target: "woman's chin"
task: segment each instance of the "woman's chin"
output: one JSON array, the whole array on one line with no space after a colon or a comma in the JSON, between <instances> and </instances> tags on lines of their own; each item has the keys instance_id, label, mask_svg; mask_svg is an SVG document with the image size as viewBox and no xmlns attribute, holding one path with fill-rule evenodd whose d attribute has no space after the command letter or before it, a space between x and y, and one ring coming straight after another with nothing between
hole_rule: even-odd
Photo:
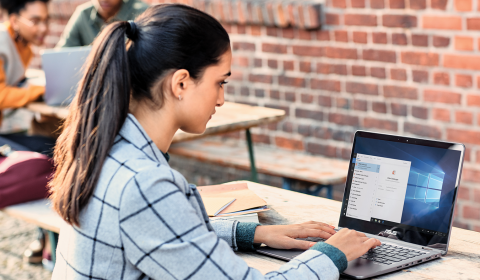
<instances>
[{"instance_id":1,"label":"woman's chin","mask_svg":"<svg viewBox=\"0 0 480 280\"><path fill-rule=\"evenodd\" d=\"M179 129L187 133L194 134L203 134L205 132L206 128L206 126L202 126L204 127L192 128L181 128Z\"/></svg>"}]
</instances>

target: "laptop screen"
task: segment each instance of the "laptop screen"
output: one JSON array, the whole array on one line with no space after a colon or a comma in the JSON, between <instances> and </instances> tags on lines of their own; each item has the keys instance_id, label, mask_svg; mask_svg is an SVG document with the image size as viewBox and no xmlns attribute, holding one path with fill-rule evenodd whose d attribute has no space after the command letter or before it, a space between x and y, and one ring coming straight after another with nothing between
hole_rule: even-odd
<instances>
[{"instance_id":1,"label":"laptop screen","mask_svg":"<svg viewBox=\"0 0 480 280\"><path fill-rule=\"evenodd\" d=\"M396 239L425 246L429 246L443 250L447 249L448 240L463 157L463 145L387 135L365 132L357 132L354 142L339 226Z\"/></svg>"}]
</instances>

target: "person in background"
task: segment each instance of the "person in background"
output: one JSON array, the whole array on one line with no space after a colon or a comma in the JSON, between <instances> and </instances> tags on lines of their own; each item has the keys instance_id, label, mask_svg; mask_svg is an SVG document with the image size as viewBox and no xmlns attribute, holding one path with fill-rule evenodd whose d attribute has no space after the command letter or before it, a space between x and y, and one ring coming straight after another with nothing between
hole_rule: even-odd
<instances>
[{"instance_id":1,"label":"person in background","mask_svg":"<svg viewBox=\"0 0 480 280\"><path fill-rule=\"evenodd\" d=\"M105 26L115 21L121 21L132 20L148 8L148 5L138 0L93 0L79 6L78 7L70 19L56 47L69 47L86 46L91 44L95 38Z\"/></svg>"},{"instance_id":2,"label":"person in background","mask_svg":"<svg viewBox=\"0 0 480 280\"><path fill-rule=\"evenodd\" d=\"M0 6L8 15L7 20L0 25L0 126L2 121L2 110L19 108L40 98L45 93L45 87L41 86L28 85L25 81L25 72L33 56L31 45L42 46L48 31L48 0L0 0ZM6 144L15 150L24 150L44 153L48 155L52 153L55 142L53 138L42 136L34 136L23 133L12 133L8 134L0 134L0 147ZM25 260L31 263L40 263L42 259L42 252L45 245L45 239L43 231L39 229L38 237L24 253Z\"/></svg>"}]
</instances>

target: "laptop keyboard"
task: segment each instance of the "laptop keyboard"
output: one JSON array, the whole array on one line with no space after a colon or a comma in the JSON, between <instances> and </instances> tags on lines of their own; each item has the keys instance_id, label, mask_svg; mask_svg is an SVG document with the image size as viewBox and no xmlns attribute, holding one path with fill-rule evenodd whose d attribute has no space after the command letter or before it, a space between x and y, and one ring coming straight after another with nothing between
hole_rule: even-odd
<instances>
[{"instance_id":1,"label":"laptop keyboard","mask_svg":"<svg viewBox=\"0 0 480 280\"><path fill-rule=\"evenodd\" d=\"M359 258L370 260L379 263L387 265L413 258L427 253L420 251L390 244L383 243L382 245L370 250ZM315 237L309 237L307 238L296 238L299 240L303 240L313 242L323 242L326 240L321 238Z\"/></svg>"}]
</instances>

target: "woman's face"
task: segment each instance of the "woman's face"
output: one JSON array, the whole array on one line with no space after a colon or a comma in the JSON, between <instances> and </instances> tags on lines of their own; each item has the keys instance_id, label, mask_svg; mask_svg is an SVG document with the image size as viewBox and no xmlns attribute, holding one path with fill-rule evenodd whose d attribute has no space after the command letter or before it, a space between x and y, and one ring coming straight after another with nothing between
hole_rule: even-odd
<instances>
[{"instance_id":1,"label":"woman's face","mask_svg":"<svg viewBox=\"0 0 480 280\"><path fill-rule=\"evenodd\" d=\"M36 1L34 2L30 2L26 4L24 9L20 10L19 14L14 14L10 15L10 22L13 28L20 36L24 40L29 43L36 45L42 45L46 36L48 32L48 20L49 20L47 4L41 1Z\"/></svg>"},{"instance_id":2,"label":"woman's face","mask_svg":"<svg viewBox=\"0 0 480 280\"><path fill-rule=\"evenodd\" d=\"M225 81L231 74L231 65L232 53L230 49L222 55L218 64L206 68L201 79L195 83L193 80L189 80L187 87L189 89L184 94L181 101L180 129L186 132L200 134L205 131L207 123L216 112L215 108L224 105L224 87Z\"/></svg>"}]
</instances>

